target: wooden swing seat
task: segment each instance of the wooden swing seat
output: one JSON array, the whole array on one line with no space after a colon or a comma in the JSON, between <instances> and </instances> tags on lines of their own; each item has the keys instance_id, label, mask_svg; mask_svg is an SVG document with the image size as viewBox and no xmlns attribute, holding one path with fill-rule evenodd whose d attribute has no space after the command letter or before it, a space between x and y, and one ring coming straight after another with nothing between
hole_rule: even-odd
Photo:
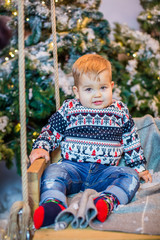
<instances>
[{"instance_id":1,"label":"wooden swing seat","mask_svg":"<svg viewBox=\"0 0 160 240\"><path fill-rule=\"evenodd\" d=\"M132 239L139 240L145 240L160 239L160 236L155 235L133 234L121 232L99 231L94 230L88 227L87 229L73 229L69 226L66 230L56 231L52 229L41 229L35 232L35 234L33 238L33 240L53 240L51 239L58 240L72 240L72 239L76 240L80 240L84 239L89 240L104 240L108 239L112 240L129 240L127 239L134 240ZM35 160L32 165L29 167L27 172L28 174L29 199L29 200L31 208L32 214L33 215L35 209L39 206L40 194L40 179L43 172L47 165L44 158ZM61 158L61 154L60 149L56 149L51 155L51 163L56 162Z\"/></svg>"},{"instance_id":2,"label":"wooden swing seat","mask_svg":"<svg viewBox=\"0 0 160 240\"><path fill-rule=\"evenodd\" d=\"M97 231L90 228L84 229L72 229L71 227L67 228L67 229L59 231L55 231L52 229L41 229L35 232L35 234L33 240L79 240L108 240L106 239L111 240L156 240L160 239L160 236L153 235L133 234L121 232L100 231Z\"/></svg>"}]
</instances>

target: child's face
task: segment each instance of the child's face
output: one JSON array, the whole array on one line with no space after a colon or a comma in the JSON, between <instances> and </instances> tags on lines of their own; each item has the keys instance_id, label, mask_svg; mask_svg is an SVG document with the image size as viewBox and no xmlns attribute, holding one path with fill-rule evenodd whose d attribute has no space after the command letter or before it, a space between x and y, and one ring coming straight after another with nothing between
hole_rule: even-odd
<instances>
[{"instance_id":1,"label":"child's face","mask_svg":"<svg viewBox=\"0 0 160 240\"><path fill-rule=\"evenodd\" d=\"M85 107L97 109L101 109L105 108L110 105L111 105L112 101L112 91L114 84L114 82L110 81L110 77L108 71L106 70L99 74L99 78L94 80L92 76L93 75L89 75L83 74L80 80L78 87L74 86L73 89L74 93L76 96L76 98L80 100L81 104Z\"/></svg>"}]
</instances>

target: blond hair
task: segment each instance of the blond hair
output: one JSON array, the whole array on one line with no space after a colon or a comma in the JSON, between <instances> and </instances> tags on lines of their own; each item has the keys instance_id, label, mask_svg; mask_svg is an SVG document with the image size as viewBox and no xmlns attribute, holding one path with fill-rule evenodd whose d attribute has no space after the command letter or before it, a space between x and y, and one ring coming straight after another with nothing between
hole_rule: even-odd
<instances>
[{"instance_id":1,"label":"blond hair","mask_svg":"<svg viewBox=\"0 0 160 240\"><path fill-rule=\"evenodd\" d=\"M101 56L97 54L87 54L82 56L78 59L76 61L73 65L72 69L72 73L74 78L74 85L77 86L78 86L79 81L82 75L85 74L92 74L92 73L96 75L96 76L98 75L105 70L106 70L109 72L110 78L112 81L112 76L111 65L109 61Z\"/></svg>"}]
</instances>

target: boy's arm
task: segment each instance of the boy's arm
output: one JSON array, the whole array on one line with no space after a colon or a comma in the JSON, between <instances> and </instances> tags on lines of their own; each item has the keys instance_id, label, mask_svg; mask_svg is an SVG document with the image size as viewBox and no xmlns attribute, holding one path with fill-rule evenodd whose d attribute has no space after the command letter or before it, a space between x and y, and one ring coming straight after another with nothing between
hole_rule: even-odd
<instances>
[{"instance_id":1,"label":"boy's arm","mask_svg":"<svg viewBox=\"0 0 160 240\"><path fill-rule=\"evenodd\" d=\"M54 114L53 114L49 120L47 125L46 126L42 128L42 130L40 134L33 144L33 149L30 155L30 160L32 164L33 162L33 161L41 157L43 157L47 160L45 161L49 161L50 157L49 154L57 148L62 140L64 135L63 135L67 125L67 121L65 117L65 112L66 104L64 103L60 109Z\"/></svg>"},{"instance_id":2,"label":"boy's arm","mask_svg":"<svg viewBox=\"0 0 160 240\"><path fill-rule=\"evenodd\" d=\"M147 182L149 181L152 182L152 178L151 175L148 170L147 171L145 166L146 162L146 159L145 159L143 150L141 146L140 138L137 131L135 124L129 112L128 108L124 105L124 113L123 124L122 131L123 129L122 139L122 143L124 152L124 156L125 162L127 166L133 168L138 174L140 178L141 178Z\"/></svg>"},{"instance_id":3,"label":"boy's arm","mask_svg":"<svg viewBox=\"0 0 160 240\"><path fill-rule=\"evenodd\" d=\"M143 149L142 149L139 136L135 126L135 124L131 116L129 115L127 120L125 124L123 126L122 145L123 145L124 156L125 164L129 167L134 168L138 173L146 170L145 166L146 162L146 158L145 160Z\"/></svg>"},{"instance_id":4,"label":"boy's arm","mask_svg":"<svg viewBox=\"0 0 160 240\"><path fill-rule=\"evenodd\" d=\"M133 120L131 120L131 127L133 124L133 126L130 133L128 133L124 134L123 138L124 146L124 155L125 161L127 166L134 168L138 173L139 177L143 179L146 182L152 182L152 177L148 170L146 170L145 165L146 161L144 155L143 150L141 146L140 139L135 126Z\"/></svg>"}]
</instances>

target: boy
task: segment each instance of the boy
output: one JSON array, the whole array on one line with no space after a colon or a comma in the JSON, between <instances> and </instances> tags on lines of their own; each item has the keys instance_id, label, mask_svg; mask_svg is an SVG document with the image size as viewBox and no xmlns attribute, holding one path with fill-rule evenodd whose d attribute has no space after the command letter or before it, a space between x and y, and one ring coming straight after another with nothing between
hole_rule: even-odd
<instances>
[{"instance_id":1,"label":"boy","mask_svg":"<svg viewBox=\"0 0 160 240\"><path fill-rule=\"evenodd\" d=\"M36 209L34 215L34 224L36 229L48 225L53 224L57 215L61 211L67 207L66 200L66 195L77 193L81 190L83 191L87 188L91 188L101 193L98 198L94 199L94 203L97 209L97 219L103 223L115 207L119 204L126 204L131 201L139 187L139 178L143 179L147 182L152 180L150 173L145 168L144 164L146 163L140 143L139 137L136 131L134 122L129 114L127 107L120 101L112 100L112 91L114 84L112 80L111 67L110 62L99 55L95 54L88 54L79 58L74 64L72 69L74 80L74 84L73 89L76 99L66 100L58 111L50 117L48 124L42 130L41 134L34 143L30 158L31 163L36 159L42 157L49 161L49 154L61 143L62 158L62 162L51 164L44 172L41 182L41 200L39 208ZM120 167L118 165L123 153L125 161L127 167Z\"/></svg>"}]
</instances>

